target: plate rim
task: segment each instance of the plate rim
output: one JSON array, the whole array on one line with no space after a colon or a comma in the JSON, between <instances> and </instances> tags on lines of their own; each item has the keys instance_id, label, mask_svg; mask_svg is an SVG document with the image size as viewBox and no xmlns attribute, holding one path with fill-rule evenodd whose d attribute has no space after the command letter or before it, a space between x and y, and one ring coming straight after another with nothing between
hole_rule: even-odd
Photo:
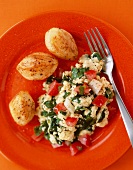
<instances>
[{"instance_id":1,"label":"plate rim","mask_svg":"<svg viewBox=\"0 0 133 170\"><path fill-rule=\"evenodd\" d=\"M78 14L87 16L88 17L95 19L93 20L98 20L98 21L103 23L107 26L111 27L114 30L121 36L123 37L126 42L127 40L128 45L132 46L130 47L133 48L133 46L126 36L122 33L115 27L109 23L103 20L93 16L86 13L74 11L62 10L51 10L53 11L48 11L38 14L32 16L28 18L22 20L18 22L12 26L5 32L0 36L0 40L1 39L13 29L18 25L21 24L26 21L34 18L39 17L43 15L44 16L45 14L64 13L73 13L78 15ZM105 167L104 168L108 167L109 166L113 163L117 161L121 156L125 154L130 147L130 145L125 149L124 153L120 153L122 154L115 160L111 163ZM4 155L4 153L1 153L3 156L7 158L7 159L13 161L7 157L9 156ZM15 162L14 160L13 162ZM16 163L18 163L17 161Z\"/></svg>"}]
</instances>

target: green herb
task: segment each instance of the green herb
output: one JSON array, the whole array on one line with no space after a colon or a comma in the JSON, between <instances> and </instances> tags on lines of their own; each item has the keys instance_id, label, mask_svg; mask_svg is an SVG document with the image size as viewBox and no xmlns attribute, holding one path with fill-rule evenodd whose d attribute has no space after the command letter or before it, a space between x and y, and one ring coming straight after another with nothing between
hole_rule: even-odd
<instances>
[{"instance_id":1,"label":"green herb","mask_svg":"<svg viewBox=\"0 0 133 170\"><path fill-rule=\"evenodd\" d=\"M86 108L82 106L83 107L79 107L79 105L76 109L76 111L80 110L81 111L85 111L86 109Z\"/></svg>"},{"instance_id":2,"label":"green herb","mask_svg":"<svg viewBox=\"0 0 133 170\"><path fill-rule=\"evenodd\" d=\"M55 105L55 100L52 100L44 102L44 105L48 108L53 108Z\"/></svg>"},{"instance_id":3,"label":"green herb","mask_svg":"<svg viewBox=\"0 0 133 170\"><path fill-rule=\"evenodd\" d=\"M56 118L56 125L59 125L60 119L58 118Z\"/></svg>"},{"instance_id":4,"label":"green herb","mask_svg":"<svg viewBox=\"0 0 133 170\"><path fill-rule=\"evenodd\" d=\"M105 93L105 97L109 98L110 99L114 98L113 97L113 94L111 90L107 87L104 89L106 89Z\"/></svg>"},{"instance_id":5,"label":"green herb","mask_svg":"<svg viewBox=\"0 0 133 170\"><path fill-rule=\"evenodd\" d=\"M63 97L64 99L72 93L68 92L65 91L65 93Z\"/></svg>"},{"instance_id":6,"label":"green herb","mask_svg":"<svg viewBox=\"0 0 133 170\"><path fill-rule=\"evenodd\" d=\"M73 97L72 100L74 102L80 103L80 98L79 100L80 96L76 95L78 96Z\"/></svg>"},{"instance_id":7,"label":"green herb","mask_svg":"<svg viewBox=\"0 0 133 170\"><path fill-rule=\"evenodd\" d=\"M52 75L51 76L47 78L46 83L46 84L50 84L55 80L60 83L62 80L61 78L55 77Z\"/></svg>"},{"instance_id":8,"label":"green herb","mask_svg":"<svg viewBox=\"0 0 133 170\"><path fill-rule=\"evenodd\" d=\"M60 140L59 140L56 138L57 143L60 145L62 145L62 142L64 141Z\"/></svg>"},{"instance_id":9,"label":"green herb","mask_svg":"<svg viewBox=\"0 0 133 170\"><path fill-rule=\"evenodd\" d=\"M39 136L41 134L42 130L43 129L39 126L37 126L34 128L34 132L36 136Z\"/></svg>"},{"instance_id":10,"label":"green herb","mask_svg":"<svg viewBox=\"0 0 133 170\"><path fill-rule=\"evenodd\" d=\"M93 52L91 55L92 58L95 58L96 57L99 61L103 59L102 58L98 52Z\"/></svg>"},{"instance_id":11,"label":"green herb","mask_svg":"<svg viewBox=\"0 0 133 170\"><path fill-rule=\"evenodd\" d=\"M48 124L46 120L42 123L41 127L45 130L44 131L46 134L48 129Z\"/></svg>"},{"instance_id":12,"label":"green herb","mask_svg":"<svg viewBox=\"0 0 133 170\"><path fill-rule=\"evenodd\" d=\"M71 80L72 82L71 77L67 76L64 75L62 79L62 81L64 81L71 82Z\"/></svg>"},{"instance_id":13,"label":"green herb","mask_svg":"<svg viewBox=\"0 0 133 170\"><path fill-rule=\"evenodd\" d=\"M86 129L89 131L93 131L92 126L90 126Z\"/></svg>"},{"instance_id":14,"label":"green herb","mask_svg":"<svg viewBox=\"0 0 133 170\"><path fill-rule=\"evenodd\" d=\"M54 78L55 77L51 76L47 78L46 82L47 84L51 84L54 80Z\"/></svg>"},{"instance_id":15,"label":"green herb","mask_svg":"<svg viewBox=\"0 0 133 170\"><path fill-rule=\"evenodd\" d=\"M44 110L44 111L41 112L41 116L43 116L47 117L48 116L48 112Z\"/></svg>"},{"instance_id":16,"label":"green herb","mask_svg":"<svg viewBox=\"0 0 133 170\"><path fill-rule=\"evenodd\" d=\"M80 86L79 89L79 93L80 95L84 95L84 86Z\"/></svg>"},{"instance_id":17,"label":"green herb","mask_svg":"<svg viewBox=\"0 0 133 170\"><path fill-rule=\"evenodd\" d=\"M51 123L49 129L50 132L57 132L57 127L56 122L57 124L56 119L57 118L51 118Z\"/></svg>"},{"instance_id":18,"label":"green herb","mask_svg":"<svg viewBox=\"0 0 133 170\"><path fill-rule=\"evenodd\" d=\"M90 117L89 116L86 120L86 118L82 119L80 118L78 121L77 125L80 125L78 124L82 125L82 128L80 127L81 128L80 131L86 129L87 129L94 124L95 124L96 120L94 118Z\"/></svg>"},{"instance_id":19,"label":"green herb","mask_svg":"<svg viewBox=\"0 0 133 170\"><path fill-rule=\"evenodd\" d=\"M44 110L44 111L41 112L41 115L46 117L50 116L48 117L52 117L56 115L53 111L48 112Z\"/></svg>"},{"instance_id":20,"label":"green herb","mask_svg":"<svg viewBox=\"0 0 133 170\"><path fill-rule=\"evenodd\" d=\"M72 79L81 78L83 75L84 77L84 72L85 72L89 69L87 68L79 68L73 67L72 70Z\"/></svg>"},{"instance_id":21,"label":"green herb","mask_svg":"<svg viewBox=\"0 0 133 170\"><path fill-rule=\"evenodd\" d=\"M99 117L98 123L102 121L105 117L105 109L104 109L101 114L100 119Z\"/></svg>"},{"instance_id":22,"label":"green herb","mask_svg":"<svg viewBox=\"0 0 133 170\"><path fill-rule=\"evenodd\" d=\"M45 139L49 140L50 138L50 134L49 133L45 133L44 138L45 136Z\"/></svg>"},{"instance_id":23,"label":"green herb","mask_svg":"<svg viewBox=\"0 0 133 170\"><path fill-rule=\"evenodd\" d=\"M75 134L76 137L78 137L80 132L83 130L91 130L92 132L92 121L97 121L95 120L94 119L90 117L90 118L87 119L83 118L85 119L79 118L79 119L77 123L77 125L80 125L80 127L78 127L74 134ZM94 122L93 123L94 125Z\"/></svg>"},{"instance_id":24,"label":"green herb","mask_svg":"<svg viewBox=\"0 0 133 170\"><path fill-rule=\"evenodd\" d=\"M89 125L94 125L96 123L96 119L91 119L91 122L90 120Z\"/></svg>"},{"instance_id":25,"label":"green herb","mask_svg":"<svg viewBox=\"0 0 133 170\"><path fill-rule=\"evenodd\" d=\"M67 113L63 111L60 111L61 114L65 116Z\"/></svg>"},{"instance_id":26,"label":"green herb","mask_svg":"<svg viewBox=\"0 0 133 170\"><path fill-rule=\"evenodd\" d=\"M58 92L60 92L60 91L62 87L63 86L58 86Z\"/></svg>"}]
</instances>

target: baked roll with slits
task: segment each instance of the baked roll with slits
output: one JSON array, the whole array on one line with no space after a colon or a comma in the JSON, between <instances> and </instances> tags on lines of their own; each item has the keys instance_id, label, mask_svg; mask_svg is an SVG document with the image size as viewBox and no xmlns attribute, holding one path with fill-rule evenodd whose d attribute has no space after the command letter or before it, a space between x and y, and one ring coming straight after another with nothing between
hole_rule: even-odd
<instances>
[{"instance_id":1,"label":"baked roll with slits","mask_svg":"<svg viewBox=\"0 0 133 170\"><path fill-rule=\"evenodd\" d=\"M10 112L14 120L18 125L23 126L27 124L31 121L34 116L35 112L35 103L31 96L30 95L27 91L21 91L10 101L9 106Z\"/></svg>"},{"instance_id":2,"label":"baked roll with slits","mask_svg":"<svg viewBox=\"0 0 133 170\"><path fill-rule=\"evenodd\" d=\"M46 32L45 37L45 42L46 46L51 53L58 57L62 59L71 60L75 60L77 58L78 54L78 49L76 45L75 41L71 34L66 31L66 30L58 28L52 28Z\"/></svg>"},{"instance_id":3,"label":"baked roll with slits","mask_svg":"<svg viewBox=\"0 0 133 170\"><path fill-rule=\"evenodd\" d=\"M58 60L56 58L49 54L41 52L35 52L37 53L33 53L27 56L18 64L16 69L17 69L20 74L25 78L29 80L45 80L43 79L47 78L53 74L56 69L58 65Z\"/></svg>"}]
</instances>

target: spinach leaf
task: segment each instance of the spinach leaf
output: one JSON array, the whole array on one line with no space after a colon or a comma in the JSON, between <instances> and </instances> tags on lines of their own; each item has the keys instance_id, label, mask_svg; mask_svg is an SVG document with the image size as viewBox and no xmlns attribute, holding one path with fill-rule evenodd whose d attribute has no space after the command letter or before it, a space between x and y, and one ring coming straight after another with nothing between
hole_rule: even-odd
<instances>
[{"instance_id":1,"label":"spinach leaf","mask_svg":"<svg viewBox=\"0 0 133 170\"><path fill-rule=\"evenodd\" d=\"M47 78L46 83L47 84L51 84L54 80L54 78L51 74L51 76Z\"/></svg>"},{"instance_id":2,"label":"spinach leaf","mask_svg":"<svg viewBox=\"0 0 133 170\"><path fill-rule=\"evenodd\" d=\"M95 52L91 54L91 55L92 58L96 57L99 61L103 59L102 58L101 55L97 52Z\"/></svg>"},{"instance_id":3,"label":"spinach leaf","mask_svg":"<svg viewBox=\"0 0 133 170\"><path fill-rule=\"evenodd\" d=\"M56 118L51 118L51 123L49 129L50 132L57 132L57 123L56 125L57 121L56 123Z\"/></svg>"},{"instance_id":4,"label":"spinach leaf","mask_svg":"<svg viewBox=\"0 0 133 170\"><path fill-rule=\"evenodd\" d=\"M47 133L48 128L48 124L46 120L42 123L41 127L44 128L44 132Z\"/></svg>"},{"instance_id":5,"label":"spinach leaf","mask_svg":"<svg viewBox=\"0 0 133 170\"><path fill-rule=\"evenodd\" d=\"M36 136L39 136L40 135L42 131L42 127L41 126L37 126L34 128L34 132Z\"/></svg>"},{"instance_id":6,"label":"spinach leaf","mask_svg":"<svg viewBox=\"0 0 133 170\"><path fill-rule=\"evenodd\" d=\"M84 86L79 86L79 93L80 95L84 95Z\"/></svg>"},{"instance_id":7,"label":"spinach leaf","mask_svg":"<svg viewBox=\"0 0 133 170\"><path fill-rule=\"evenodd\" d=\"M72 93L68 92L65 91L65 93L63 97L64 99Z\"/></svg>"},{"instance_id":8,"label":"spinach leaf","mask_svg":"<svg viewBox=\"0 0 133 170\"><path fill-rule=\"evenodd\" d=\"M104 109L101 114L100 119L99 117L98 123L102 121L105 117L105 109Z\"/></svg>"},{"instance_id":9,"label":"spinach leaf","mask_svg":"<svg viewBox=\"0 0 133 170\"><path fill-rule=\"evenodd\" d=\"M79 105L76 109L76 111L85 111L87 109L84 107L79 107Z\"/></svg>"},{"instance_id":10,"label":"spinach leaf","mask_svg":"<svg viewBox=\"0 0 133 170\"><path fill-rule=\"evenodd\" d=\"M75 102L80 103L80 98L79 100L80 96L78 95L74 97L73 96L72 101Z\"/></svg>"},{"instance_id":11,"label":"spinach leaf","mask_svg":"<svg viewBox=\"0 0 133 170\"><path fill-rule=\"evenodd\" d=\"M56 115L53 111L48 112L44 110L44 111L41 112L41 115L46 117L50 116L48 117L52 117Z\"/></svg>"},{"instance_id":12,"label":"spinach leaf","mask_svg":"<svg viewBox=\"0 0 133 170\"><path fill-rule=\"evenodd\" d=\"M51 100L44 102L44 104L47 108L51 108L52 109L56 104L55 100Z\"/></svg>"},{"instance_id":13,"label":"spinach leaf","mask_svg":"<svg viewBox=\"0 0 133 170\"><path fill-rule=\"evenodd\" d=\"M55 80L60 83L62 80L61 78L55 77L52 75L46 79L46 84L50 84Z\"/></svg>"},{"instance_id":14,"label":"spinach leaf","mask_svg":"<svg viewBox=\"0 0 133 170\"><path fill-rule=\"evenodd\" d=\"M109 98L110 99L114 98L113 97L113 94L111 90L107 87L104 89L106 89L105 93L105 97Z\"/></svg>"},{"instance_id":15,"label":"spinach leaf","mask_svg":"<svg viewBox=\"0 0 133 170\"><path fill-rule=\"evenodd\" d=\"M67 113L64 111L60 111L61 114L65 116Z\"/></svg>"},{"instance_id":16,"label":"spinach leaf","mask_svg":"<svg viewBox=\"0 0 133 170\"><path fill-rule=\"evenodd\" d=\"M62 79L62 81L70 81L71 79L71 77L67 76L64 75Z\"/></svg>"},{"instance_id":17,"label":"spinach leaf","mask_svg":"<svg viewBox=\"0 0 133 170\"><path fill-rule=\"evenodd\" d=\"M79 68L73 67L72 70L72 79L81 78L83 75L84 77L84 72L85 72L90 68Z\"/></svg>"}]
</instances>

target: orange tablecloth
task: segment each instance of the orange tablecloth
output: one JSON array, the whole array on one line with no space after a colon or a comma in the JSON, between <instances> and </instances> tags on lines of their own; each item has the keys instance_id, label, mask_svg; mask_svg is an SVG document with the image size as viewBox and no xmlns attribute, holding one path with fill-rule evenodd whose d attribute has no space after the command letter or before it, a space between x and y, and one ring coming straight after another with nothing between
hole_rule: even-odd
<instances>
[{"instance_id":1,"label":"orange tablecloth","mask_svg":"<svg viewBox=\"0 0 133 170\"><path fill-rule=\"evenodd\" d=\"M83 12L89 14L106 21L114 26L122 32L130 41L133 45L133 36L132 32L133 28L133 16L132 12L133 8L133 1L131 0L115 0L117 1L109 0L60 0L18 0L0 0L0 35L1 35L9 28L18 22L25 19L33 16L34 15L39 14L46 11L55 10L67 10ZM132 170L133 168L133 150L131 147L119 160L106 169L107 170ZM5 158L5 157L0 154L0 169L9 170L23 170L23 168L16 164L11 162Z\"/></svg>"}]
</instances>

